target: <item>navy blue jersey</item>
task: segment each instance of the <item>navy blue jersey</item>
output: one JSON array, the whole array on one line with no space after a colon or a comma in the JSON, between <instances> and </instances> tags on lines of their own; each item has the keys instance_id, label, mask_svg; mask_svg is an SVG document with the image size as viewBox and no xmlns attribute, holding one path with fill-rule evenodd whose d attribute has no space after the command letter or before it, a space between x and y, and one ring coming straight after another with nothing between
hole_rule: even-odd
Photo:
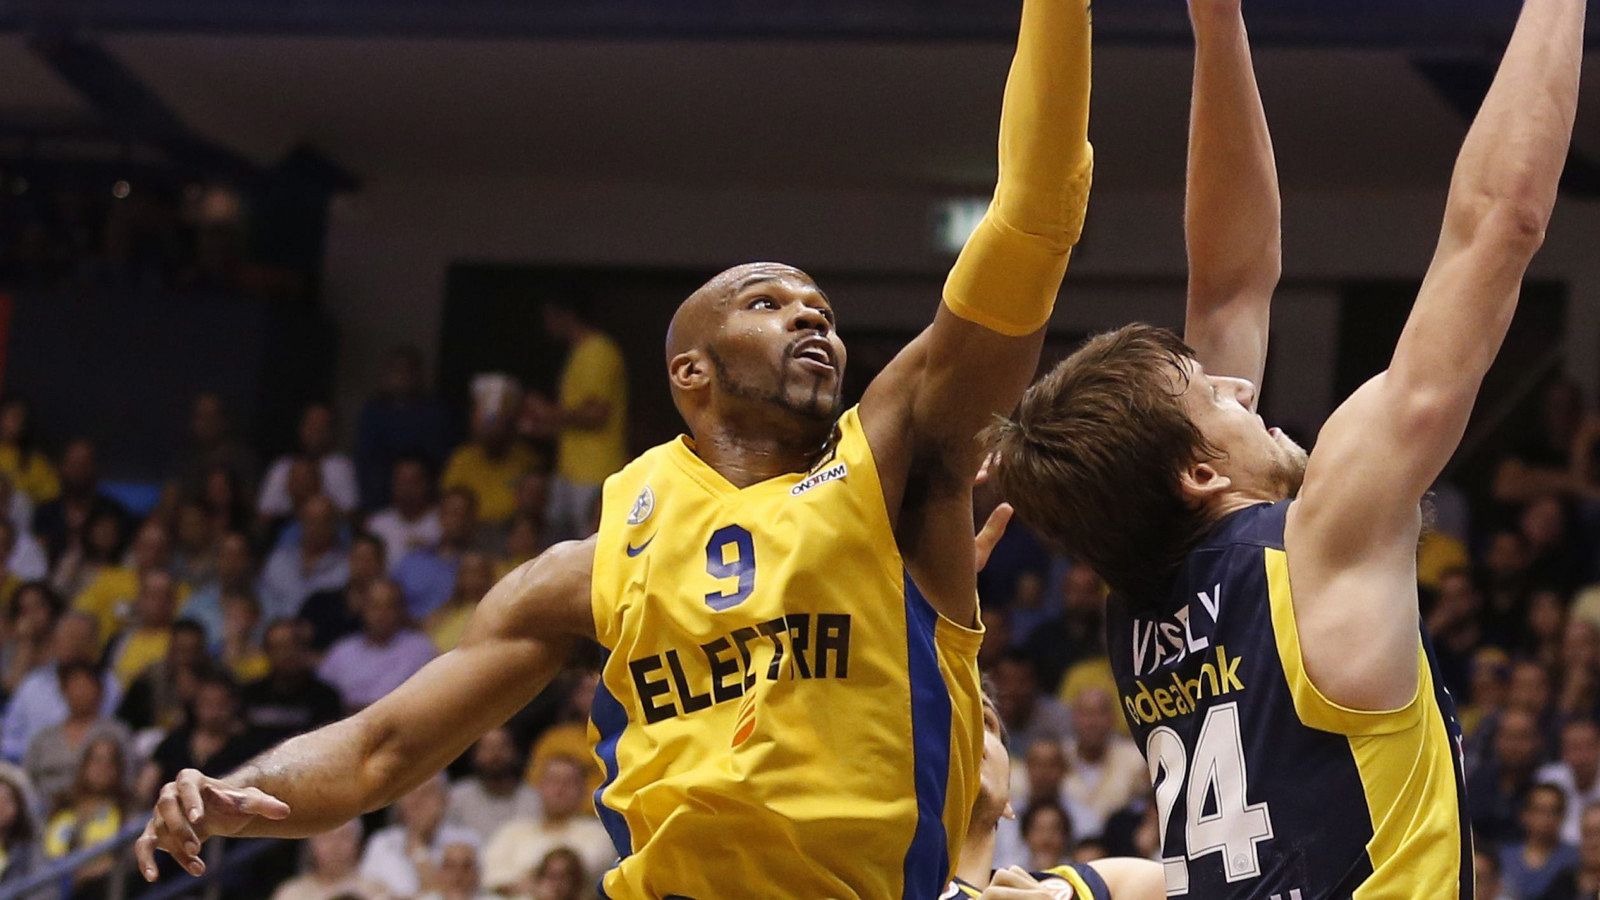
<instances>
[{"instance_id":1,"label":"navy blue jersey","mask_svg":"<svg viewBox=\"0 0 1600 900\"><path fill-rule=\"evenodd\" d=\"M1288 501L1241 510L1219 523L1188 556L1169 593L1156 603L1135 604L1114 596L1107 607L1108 647L1124 716L1150 767L1159 814L1168 897L1321 900L1325 898L1452 898L1472 896L1472 857L1465 813L1459 734L1452 701L1437 679L1425 640L1418 640L1419 692L1407 706L1386 713L1343 709L1322 695L1305 674L1294 615L1284 537Z\"/></svg>"}]
</instances>

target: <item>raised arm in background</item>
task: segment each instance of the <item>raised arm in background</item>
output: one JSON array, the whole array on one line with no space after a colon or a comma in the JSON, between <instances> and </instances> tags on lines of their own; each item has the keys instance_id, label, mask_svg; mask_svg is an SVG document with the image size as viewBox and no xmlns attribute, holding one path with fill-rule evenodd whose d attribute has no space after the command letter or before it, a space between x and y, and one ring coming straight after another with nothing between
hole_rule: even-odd
<instances>
[{"instance_id":1,"label":"raised arm in background","mask_svg":"<svg viewBox=\"0 0 1600 900\"><path fill-rule=\"evenodd\" d=\"M148 880L155 878L154 850L166 850L194 876L203 873L199 845L210 836L303 837L329 830L359 815L390 804L464 752L476 739L530 702L562 668L574 639L594 634L589 589L594 547L593 540L560 545L509 574L482 600L459 646L429 664L395 691L354 716L283 743L224 779L210 778L190 768L161 790L152 821L135 846L140 870Z\"/></svg>"},{"instance_id":2,"label":"raised arm in background","mask_svg":"<svg viewBox=\"0 0 1600 900\"><path fill-rule=\"evenodd\" d=\"M865 393L861 413L907 564L926 596L941 613L965 626L977 622L971 554L971 483L981 458L977 437L997 413L1010 412L1035 372L1045 329L1073 249L1081 233L1093 167L1087 132L1091 73L1091 25L1087 0L1025 0L1018 44L1005 91L999 142L999 177L991 208L953 267L933 323L890 363Z\"/></svg>"},{"instance_id":3,"label":"raised arm in background","mask_svg":"<svg viewBox=\"0 0 1600 900\"><path fill-rule=\"evenodd\" d=\"M1366 711L1399 708L1413 699L1418 683L1415 553L1420 524L1419 502L1458 447L1483 379L1500 348L1516 308L1523 276L1546 234L1572 132L1579 86L1585 14L1585 0L1527 0L1498 74L1469 133L1455 169L1440 244L1388 369L1361 387L1329 419L1312 454L1300 498L1290 511L1286 539L1295 603L1307 671L1333 702Z\"/></svg>"},{"instance_id":4,"label":"raised arm in background","mask_svg":"<svg viewBox=\"0 0 1600 900\"><path fill-rule=\"evenodd\" d=\"M1190 0L1189 9L1196 45L1189 142L1185 226L1189 265L1189 283L1185 338L1209 373L1249 380L1257 387L1251 404L1259 397L1267 352L1271 300L1281 275L1281 202L1273 147L1254 71L1241 0Z\"/></svg>"}]
</instances>

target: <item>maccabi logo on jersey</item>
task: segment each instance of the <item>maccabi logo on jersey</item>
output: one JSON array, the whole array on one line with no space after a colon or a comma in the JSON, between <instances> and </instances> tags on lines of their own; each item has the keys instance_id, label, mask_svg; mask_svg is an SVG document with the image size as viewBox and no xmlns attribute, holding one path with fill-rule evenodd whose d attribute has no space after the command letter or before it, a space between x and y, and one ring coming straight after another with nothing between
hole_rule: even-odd
<instances>
[{"instance_id":1,"label":"maccabi logo on jersey","mask_svg":"<svg viewBox=\"0 0 1600 900\"><path fill-rule=\"evenodd\" d=\"M798 497L826 483L846 478L848 474L848 467L846 463L841 462L833 466L818 472L812 475L791 489L791 495Z\"/></svg>"},{"instance_id":2,"label":"maccabi logo on jersey","mask_svg":"<svg viewBox=\"0 0 1600 900\"><path fill-rule=\"evenodd\" d=\"M731 747L737 748L743 745L750 737L755 729L756 723L755 694L751 693L746 695L737 715L735 731L731 741Z\"/></svg>"},{"instance_id":3,"label":"maccabi logo on jersey","mask_svg":"<svg viewBox=\"0 0 1600 900\"><path fill-rule=\"evenodd\" d=\"M642 524L652 516L655 508L655 498L651 487L647 484L642 490L632 505L627 521L627 525L634 526Z\"/></svg>"}]
</instances>

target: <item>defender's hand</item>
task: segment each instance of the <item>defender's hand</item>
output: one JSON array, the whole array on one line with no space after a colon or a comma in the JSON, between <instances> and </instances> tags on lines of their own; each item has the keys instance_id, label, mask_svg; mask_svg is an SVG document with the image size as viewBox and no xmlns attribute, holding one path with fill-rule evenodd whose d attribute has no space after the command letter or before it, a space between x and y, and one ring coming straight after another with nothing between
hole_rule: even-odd
<instances>
[{"instance_id":1,"label":"defender's hand","mask_svg":"<svg viewBox=\"0 0 1600 900\"><path fill-rule=\"evenodd\" d=\"M159 793L152 818L135 844L135 854L140 871L147 881L153 882L157 875L155 850L165 850L193 876L201 876L206 868L200 857L201 844L210 836L235 836L257 818L280 820L288 816L290 811L286 803L255 788L236 788L191 768L181 771L176 780L164 786Z\"/></svg>"},{"instance_id":2,"label":"defender's hand","mask_svg":"<svg viewBox=\"0 0 1600 900\"><path fill-rule=\"evenodd\" d=\"M1008 503L1000 503L991 514L975 538L975 571L981 571L985 568L994 549L1004 534L1014 513L1012 505Z\"/></svg>"}]
</instances>

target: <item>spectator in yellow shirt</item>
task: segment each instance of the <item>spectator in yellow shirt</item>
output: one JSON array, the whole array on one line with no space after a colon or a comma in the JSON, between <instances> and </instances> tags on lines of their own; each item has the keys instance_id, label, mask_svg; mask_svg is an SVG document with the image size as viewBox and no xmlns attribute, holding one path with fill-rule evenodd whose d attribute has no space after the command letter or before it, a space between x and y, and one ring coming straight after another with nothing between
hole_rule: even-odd
<instances>
[{"instance_id":1,"label":"spectator in yellow shirt","mask_svg":"<svg viewBox=\"0 0 1600 900\"><path fill-rule=\"evenodd\" d=\"M499 526L510 518L516 506L516 488L522 477L538 468L540 461L536 453L517 438L513 428L514 414L521 402L521 391L505 381L497 381L498 390L483 391L475 400L471 426L472 439L452 453L442 477L443 488L464 488L477 496L479 520Z\"/></svg>"},{"instance_id":2,"label":"spectator in yellow shirt","mask_svg":"<svg viewBox=\"0 0 1600 900\"><path fill-rule=\"evenodd\" d=\"M423 629L441 653L454 649L464 633L467 624L480 601L495 584L496 574L493 564L488 555L474 550L462 555L457 567L455 585L450 598L445 604L428 615L423 625Z\"/></svg>"},{"instance_id":3,"label":"spectator in yellow shirt","mask_svg":"<svg viewBox=\"0 0 1600 900\"><path fill-rule=\"evenodd\" d=\"M586 537L590 532L591 509L605 479L622 468L627 461L626 440L627 404L627 373L622 353L616 342L584 320L576 307L566 300L550 300L544 306L545 330L571 348L560 378L558 401L552 404L538 397L530 404L535 433L557 439L556 475L551 484L547 521L551 538L556 541Z\"/></svg>"},{"instance_id":4,"label":"spectator in yellow shirt","mask_svg":"<svg viewBox=\"0 0 1600 900\"><path fill-rule=\"evenodd\" d=\"M102 647L118 633L131 616L136 598L140 593L143 577L151 571L168 572L171 560L171 543L166 529L151 521L139 530L132 547L133 567L113 566L103 568L73 601L74 608L94 616L99 625L99 636ZM188 596L188 586L180 584L175 585L176 599L183 600Z\"/></svg>"},{"instance_id":5,"label":"spectator in yellow shirt","mask_svg":"<svg viewBox=\"0 0 1600 900\"><path fill-rule=\"evenodd\" d=\"M171 638L171 629L176 617L177 603L174 578L167 572L157 568L143 573L140 578L133 627L117 640L110 655L111 667L125 689L148 668L166 657Z\"/></svg>"},{"instance_id":6,"label":"spectator in yellow shirt","mask_svg":"<svg viewBox=\"0 0 1600 900\"><path fill-rule=\"evenodd\" d=\"M54 499L60 494L60 485L56 471L46 455L37 445L33 435L31 410L23 399L12 397L0 406L0 474L6 475L16 487L24 492L35 506Z\"/></svg>"}]
</instances>

